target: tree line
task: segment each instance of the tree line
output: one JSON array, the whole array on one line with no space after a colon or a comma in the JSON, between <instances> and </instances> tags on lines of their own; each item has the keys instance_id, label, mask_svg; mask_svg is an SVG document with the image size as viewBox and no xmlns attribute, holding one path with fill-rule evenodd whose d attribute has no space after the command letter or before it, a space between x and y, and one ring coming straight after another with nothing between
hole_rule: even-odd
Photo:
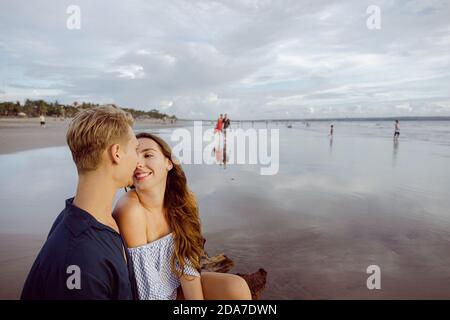
<instances>
[{"instance_id":1,"label":"tree line","mask_svg":"<svg viewBox=\"0 0 450 320\"><path fill-rule=\"evenodd\" d=\"M100 106L99 104L82 102L81 103L75 102L71 105L62 104L57 101L53 102L49 102L42 100L34 100L26 99L22 105L19 101L13 102L0 102L0 116L8 116L13 117L17 116L26 117L37 117L41 115L52 117L60 117L64 118L67 117L71 118L78 112L83 109L93 108ZM130 108L120 108L130 113L135 118L172 119L177 119L174 115L170 116L164 113L159 112L156 108L149 111L137 110Z\"/></svg>"}]
</instances>

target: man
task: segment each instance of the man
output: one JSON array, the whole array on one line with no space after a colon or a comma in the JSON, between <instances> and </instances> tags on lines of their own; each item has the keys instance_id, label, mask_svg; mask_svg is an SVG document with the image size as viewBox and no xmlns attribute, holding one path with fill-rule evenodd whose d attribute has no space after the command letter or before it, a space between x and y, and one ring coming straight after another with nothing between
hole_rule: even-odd
<instances>
[{"instance_id":1,"label":"man","mask_svg":"<svg viewBox=\"0 0 450 320\"><path fill-rule=\"evenodd\" d=\"M395 120L395 124L394 139L398 139L400 134L399 121L400 120Z\"/></svg>"},{"instance_id":2,"label":"man","mask_svg":"<svg viewBox=\"0 0 450 320\"><path fill-rule=\"evenodd\" d=\"M40 126L44 128L45 128L46 124L45 118L44 114L40 114Z\"/></svg>"},{"instance_id":3,"label":"man","mask_svg":"<svg viewBox=\"0 0 450 320\"><path fill-rule=\"evenodd\" d=\"M230 125L230 120L227 116L227 114L224 114L223 125L224 131L226 135L226 131L227 129Z\"/></svg>"},{"instance_id":4,"label":"man","mask_svg":"<svg viewBox=\"0 0 450 320\"><path fill-rule=\"evenodd\" d=\"M75 197L67 200L65 209L60 213L53 225L46 241L35 261L28 276L23 289L21 299L132 299L136 297L134 277L122 239L112 215L113 202L117 189L128 186L132 183L132 176L137 164L137 149L138 143L132 130L133 120L130 115L115 107L100 107L82 111L75 116L68 128L67 139L78 173L78 184Z\"/></svg>"}]
</instances>

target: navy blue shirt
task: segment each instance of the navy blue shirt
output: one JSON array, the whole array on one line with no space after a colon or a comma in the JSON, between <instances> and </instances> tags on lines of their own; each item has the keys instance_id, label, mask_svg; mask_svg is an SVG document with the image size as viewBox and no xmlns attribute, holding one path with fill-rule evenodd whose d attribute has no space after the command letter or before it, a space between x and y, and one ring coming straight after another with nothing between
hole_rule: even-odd
<instances>
[{"instance_id":1,"label":"navy blue shirt","mask_svg":"<svg viewBox=\"0 0 450 320\"><path fill-rule=\"evenodd\" d=\"M66 208L59 214L50 231L47 240L38 255L27 278L22 292L21 299L88 299L127 300L137 298L133 269L121 235L111 228L99 222L87 212L73 205L73 198L66 200Z\"/></svg>"}]
</instances>

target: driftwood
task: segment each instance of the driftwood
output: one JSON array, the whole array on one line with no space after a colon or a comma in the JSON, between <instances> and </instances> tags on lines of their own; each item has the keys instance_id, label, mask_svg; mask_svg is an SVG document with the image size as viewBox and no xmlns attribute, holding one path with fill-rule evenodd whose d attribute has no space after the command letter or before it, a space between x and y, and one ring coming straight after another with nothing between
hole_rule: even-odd
<instances>
[{"instance_id":1,"label":"driftwood","mask_svg":"<svg viewBox=\"0 0 450 320\"><path fill-rule=\"evenodd\" d=\"M215 272L228 273L234 266L234 261L229 258L223 253L211 257L205 252L201 260L201 268L206 271ZM245 279L251 291L253 301L254 300L258 300L262 292L265 288L267 276L267 272L261 268L257 272L250 274L242 274L238 273L237 275Z\"/></svg>"},{"instance_id":2,"label":"driftwood","mask_svg":"<svg viewBox=\"0 0 450 320\"><path fill-rule=\"evenodd\" d=\"M202 257L201 262L202 270L213 272L228 273L234 266L234 262L224 254L219 254L212 257L210 257L206 254Z\"/></svg>"}]
</instances>

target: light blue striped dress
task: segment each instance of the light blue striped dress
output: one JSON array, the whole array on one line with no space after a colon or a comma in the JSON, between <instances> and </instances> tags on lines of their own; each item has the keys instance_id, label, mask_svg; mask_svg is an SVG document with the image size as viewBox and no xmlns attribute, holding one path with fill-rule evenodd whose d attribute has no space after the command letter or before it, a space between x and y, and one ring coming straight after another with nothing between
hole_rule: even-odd
<instances>
[{"instance_id":1,"label":"light blue striped dress","mask_svg":"<svg viewBox=\"0 0 450 320\"><path fill-rule=\"evenodd\" d=\"M180 280L172 270L171 265L171 259L174 252L175 243L173 237L173 232L163 237L150 243L134 248L127 248L133 265L137 285L139 300L175 300L177 295L177 288L181 285ZM192 276L201 276L198 272L190 263L186 263L184 269L184 274Z\"/></svg>"}]
</instances>

